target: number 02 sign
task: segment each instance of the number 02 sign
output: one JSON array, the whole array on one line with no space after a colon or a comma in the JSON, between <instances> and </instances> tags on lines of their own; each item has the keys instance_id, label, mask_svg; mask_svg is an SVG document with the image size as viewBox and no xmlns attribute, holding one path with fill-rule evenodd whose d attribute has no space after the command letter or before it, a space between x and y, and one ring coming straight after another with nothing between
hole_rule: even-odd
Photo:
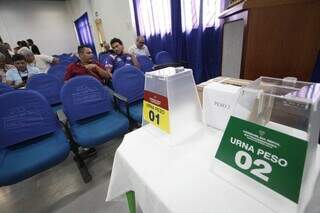
<instances>
[{"instance_id":1,"label":"number 02 sign","mask_svg":"<svg viewBox=\"0 0 320 213\"><path fill-rule=\"evenodd\" d=\"M307 141L302 140L280 132L234 117L231 117L228 124L219 147L216 154L216 158L258 182L289 199L296 203L298 202L307 148Z\"/></svg>"},{"instance_id":2,"label":"number 02 sign","mask_svg":"<svg viewBox=\"0 0 320 213\"><path fill-rule=\"evenodd\" d=\"M148 91L144 91L143 112L143 119L149 123L151 123L157 127L168 133L170 133L169 119L169 114L168 101L167 97Z\"/></svg>"}]
</instances>

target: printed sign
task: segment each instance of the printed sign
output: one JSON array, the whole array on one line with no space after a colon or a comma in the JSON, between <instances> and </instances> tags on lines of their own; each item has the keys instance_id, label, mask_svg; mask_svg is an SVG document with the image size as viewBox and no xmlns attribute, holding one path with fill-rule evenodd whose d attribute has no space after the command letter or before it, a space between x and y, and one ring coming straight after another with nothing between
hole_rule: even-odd
<instances>
[{"instance_id":1,"label":"printed sign","mask_svg":"<svg viewBox=\"0 0 320 213\"><path fill-rule=\"evenodd\" d=\"M232 116L229 121L221 142L215 157L219 160L230 166L251 178L296 203L298 203L306 155L307 149L307 141L255 124Z\"/></svg>"},{"instance_id":2,"label":"printed sign","mask_svg":"<svg viewBox=\"0 0 320 213\"><path fill-rule=\"evenodd\" d=\"M143 116L144 120L154 125L167 133L170 133L169 120L168 101L167 97L148 91L144 91L143 112Z\"/></svg>"}]
</instances>

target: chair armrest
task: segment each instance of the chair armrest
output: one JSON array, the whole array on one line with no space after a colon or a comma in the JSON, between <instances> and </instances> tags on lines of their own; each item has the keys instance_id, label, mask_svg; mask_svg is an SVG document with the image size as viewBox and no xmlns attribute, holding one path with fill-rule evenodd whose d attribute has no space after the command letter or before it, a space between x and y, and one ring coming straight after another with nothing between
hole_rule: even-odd
<instances>
[{"instance_id":1,"label":"chair armrest","mask_svg":"<svg viewBox=\"0 0 320 213\"><path fill-rule=\"evenodd\" d=\"M115 105L116 103L116 109L117 107L120 112L121 112L120 107L119 101L120 101L124 102L126 109L126 111L125 116L129 118L127 119L131 119L130 116L129 106L129 102L127 98L115 92L115 91L108 87L105 87L108 92L114 97Z\"/></svg>"},{"instance_id":2,"label":"chair armrest","mask_svg":"<svg viewBox=\"0 0 320 213\"><path fill-rule=\"evenodd\" d=\"M61 110L57 111L56 113L59 121L64 125L67 123L67 118L63 111Z\"/></svg>"}]
</instances>

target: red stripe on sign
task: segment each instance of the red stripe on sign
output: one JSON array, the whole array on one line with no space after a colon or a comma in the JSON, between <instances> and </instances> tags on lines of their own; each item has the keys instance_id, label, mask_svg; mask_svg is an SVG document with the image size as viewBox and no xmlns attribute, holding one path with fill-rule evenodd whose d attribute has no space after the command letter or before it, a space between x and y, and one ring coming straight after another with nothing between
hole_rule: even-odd
<instances>
[{"instance_id":1,"label":"red stripe on sign","mask_svg":"<svg viewBox=\"0 0 320 213\"><path fill-rule=\"evenodd\" d=\"M168 101L167 97L161 95L145 90L144 93L144 100L151 103L164 109L168 110Z\"/></svg>"}]
</instances>

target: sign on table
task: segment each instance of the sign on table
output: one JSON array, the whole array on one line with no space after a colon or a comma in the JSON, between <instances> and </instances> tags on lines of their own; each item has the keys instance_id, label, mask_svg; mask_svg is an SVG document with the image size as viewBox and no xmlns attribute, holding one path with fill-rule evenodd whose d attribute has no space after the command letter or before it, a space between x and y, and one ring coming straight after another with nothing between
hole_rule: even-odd
<instances>
[{"instance_id":1,"label":"sign on table","mask_svg":"<svg viewBox=\"0 0 320 213\"><path fill-rule=\"evenodd\" d=\"M143 119L149 123L151 123L154 125L167 133L170 133L169 116L168 98L164 96L145 90L144 92L143 111Z\"/></svg>"},{"instance_id":2,"label":"sign on table","mask_svg":"<svg viewBox=\"0 0 320 213\"><path fill-rule=\"evenodd\" d=\"M308 142L297 138L244 120L232 116L229 121L221 142L215 157L219 160L223 162L244 174L296 203L298 203L306 155Z\"/></svg>"}]
</instances>

